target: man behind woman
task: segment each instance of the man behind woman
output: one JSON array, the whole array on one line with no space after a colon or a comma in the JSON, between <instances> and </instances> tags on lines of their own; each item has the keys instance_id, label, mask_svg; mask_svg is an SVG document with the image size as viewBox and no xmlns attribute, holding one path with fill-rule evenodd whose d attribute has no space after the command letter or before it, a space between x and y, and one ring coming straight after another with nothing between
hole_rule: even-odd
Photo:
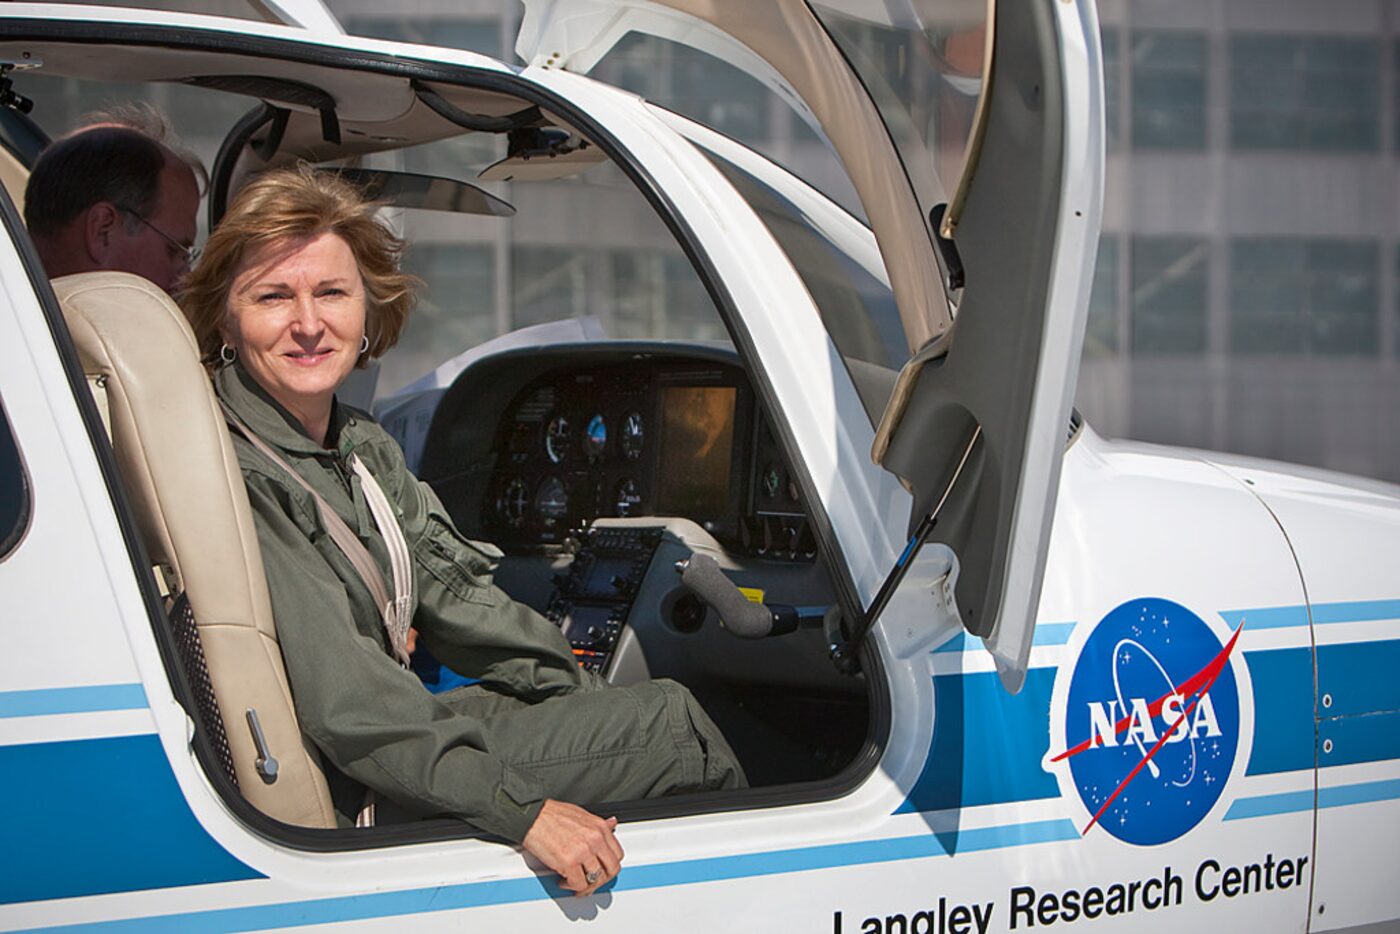
<instances>
[{"instance_id":1,"label":"man behind woman","mask_svg":"<svg viewBox=\"0 0 1400 934\"><path fill-rule=\"evenodd\" d=\"M102 269L139 274L169 293L195 257L196 217L204 171L198 159L177 141L162 113L149 106L131 104L87 115L76 129L52 142L40 153L29 176L24 197L26 225L49 278Z\"/></svg>"}]
</instances>

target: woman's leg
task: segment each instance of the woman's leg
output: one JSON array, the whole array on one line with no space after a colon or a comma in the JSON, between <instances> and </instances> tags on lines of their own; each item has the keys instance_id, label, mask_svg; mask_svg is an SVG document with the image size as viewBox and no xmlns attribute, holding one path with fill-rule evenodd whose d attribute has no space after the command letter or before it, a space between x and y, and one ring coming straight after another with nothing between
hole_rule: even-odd
<instances>
[{"instance_id":1,"label":"woman's leg","mask_svg":"<svg viewBox=\"0 0 1400 934\"><path fill-rule=\"evenodd\" d=\"M723 737L686 688L670 680L656 680L633 686L563 695L532 705L488 692L465 696L453 704L483 721L490 748L511 765L528 771L544 784L550 797L579 804L623 801L681 793L746 786L743 771Z\"/></svg>"}]
</instances>

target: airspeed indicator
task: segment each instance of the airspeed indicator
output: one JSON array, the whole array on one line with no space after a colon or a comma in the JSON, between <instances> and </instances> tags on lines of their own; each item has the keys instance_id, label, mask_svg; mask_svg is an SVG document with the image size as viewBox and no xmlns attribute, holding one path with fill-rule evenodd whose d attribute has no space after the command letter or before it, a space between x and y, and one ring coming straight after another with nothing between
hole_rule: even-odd
<instances>
[{"instance_id":1,"label":"airspeed indicator","mask_svg":"<svg viewBox=\"0 0 1400 934\"><path fill-rule=\"evenodd\" d=\"M545 451L550 461L556 464L561 463L567 456L570 442L572 438L572 430L567 418L562 415L555 415L548 424L545 437Z\"/></svg>"}]
</instances>

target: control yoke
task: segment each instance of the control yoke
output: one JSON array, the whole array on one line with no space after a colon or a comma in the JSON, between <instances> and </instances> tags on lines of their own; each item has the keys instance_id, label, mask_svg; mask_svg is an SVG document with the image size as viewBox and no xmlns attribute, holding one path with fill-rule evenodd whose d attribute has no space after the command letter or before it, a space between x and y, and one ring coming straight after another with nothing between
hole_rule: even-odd
<instances>
[{"instance_id":1,"label":"control yoke","mask_svg":"<svg viewBox=\"0 0 1400 934\"><path fill-rule=\"evenodd\" d=\"M693 553L690 558L678 561L675 566L683 584L717 612L723 629L740 638L757 639L790 633L798 628L798 613L794 607L777 604L763 604L750 601L724 573L713 558L705 554Z\"/></svg>"}]
</instances>

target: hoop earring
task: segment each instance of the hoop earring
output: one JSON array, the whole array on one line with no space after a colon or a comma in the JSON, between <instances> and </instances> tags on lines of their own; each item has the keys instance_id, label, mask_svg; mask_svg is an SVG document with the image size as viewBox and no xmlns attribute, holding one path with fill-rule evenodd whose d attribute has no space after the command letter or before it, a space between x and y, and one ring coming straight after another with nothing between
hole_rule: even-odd
<instances>
[{"instance_id":1,"label":"hoop earring","mask_svg":"<svg viewBox=\"0 0 1400 934\"><path fill-rule=\"evenodd\" d=\"M367 335L362 335L362 345L360 351L360 355L366 354L368 352L370 344Z\"/></svg>"},{"instance_id":2,"label":"hoop earring","mask_svg":"<svg viewBox=\"0 0 1400 934\"><path fill-rule=\"evenodd\" d=\"M232 364L235 361L237 354L236 350L226 343L221 345L219 352L219 358L224 365Z\"/></svg>"}]
</instances>

